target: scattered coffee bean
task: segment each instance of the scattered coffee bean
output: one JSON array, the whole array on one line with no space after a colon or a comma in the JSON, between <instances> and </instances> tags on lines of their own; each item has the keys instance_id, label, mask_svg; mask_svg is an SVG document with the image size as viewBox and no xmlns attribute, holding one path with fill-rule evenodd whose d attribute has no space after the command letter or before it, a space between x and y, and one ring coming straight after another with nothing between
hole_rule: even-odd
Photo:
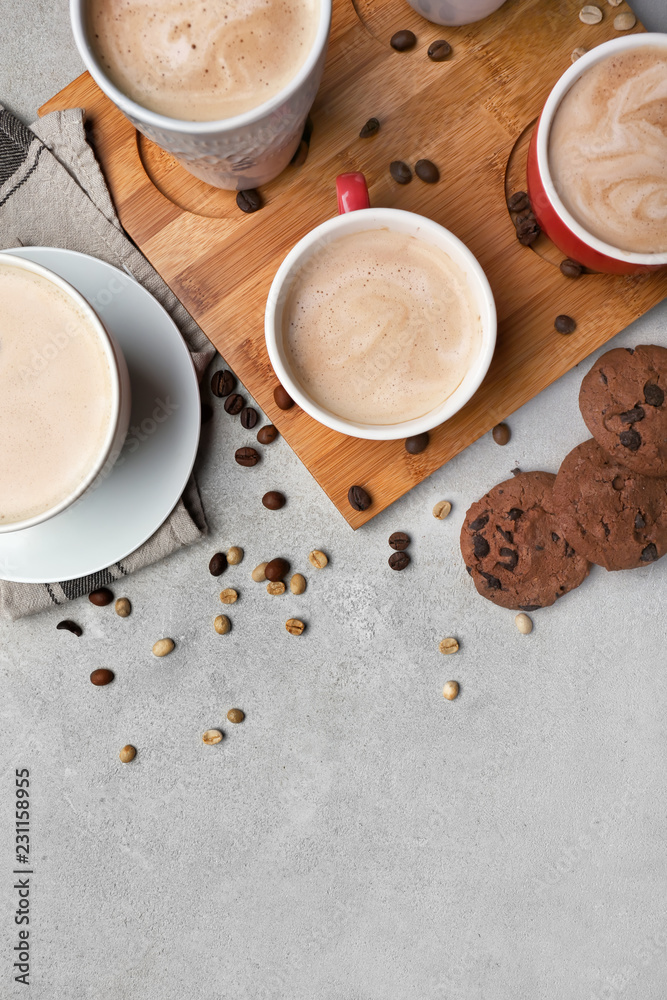
<instances>
[{"instance_id":1,"label":"scattered coffee bean","mask_svg":"<svg viewBox=\"0 0 667 1000\"><path fill-rule=\"evenodd\" d=\"M456 699L459 693L460 689L458 682L451 680L446 682L443 688L443 697L447 700L451 701Z\"/></svg>"},{"instance_id":2,"label":"scattered coffee bean","mask_svg":"<svg viewBox=\"0 0 667 1000\"><path fill-rule=\"evenodd\" d=\"M299 595L303 594L305 592L307 584L305 579L302 574L297 573L292 576L290 583L290 590L292 594Z\"/></svg>"},{"instance_id":3,"label":"scattered coffee bean","mask_svg":"<svg viewBox=\"0 0 667 1000\"><path fill-rule=\"evenodd\" d=\"M348 501L352 508L358 511L365 511L370 507L372 502L371 498L365 489L360 486L356 485L351 487L348 492Z\"/></svg>"},{"instance_id":4,"label":"scattered coffee bean","mask_svg":"<svg viewBox=\"0 0 667 1000\"><path fill-rule=\"evenodd\" d=\"M412 31L404 29L397 32L391 37L390 42L391 47L400 52L408 51L414 47L417 41L415 34Z\"/></svg>"},{"instance_id":5,"label":"scattered coffee bean","mask_svg":"<svg viewBox=\"0 0 667 1000\"><path fill-rule=\"evenodd\" d=\"M218 615L214 620L214 628L217 634L224 635L230 632L231 626L230 619L225 615Z\"/></svg>"},{"instance_id":6,"label":"scattered coffee bean","mask_svg":"<svg viewBox=\"0 0 667 1000\"><path fill-rule=\"evenodd\" d=\"M292 635L300 635L304 632L305 628L304 622L294 618L287 620L285 628Z\"/></svg>"},{"instance_id":7,"label":"scattered coffee bean","mask_svg":"<svg viewBox=\"0 0 667 1000\"><path fill-rule=\"evenodd\" d=\"M88 596L90 602L94 605L100 607L106 606L113 601L113 593L107 588L101 588L91 592Z\"/></svg>"},{"instance_id":8,"label":"scattered coffee bean","mask_svg":"<svg viewBox=\"0 0 667 1000\"><path fill-rule=\"evenodd\" d=\"M392 161L390 165L390 173L392 177L398 184L405 185L411 182L412 178L412 172L409 167L405 162L396 160L398 161Z\"/></svg>"},{"instance_id":9,"label":"scattered coffee bean","mask_svg":"<svg viewBox=\"0 0 667 1000\"><path fill-rule=\"evenodd\" d=\"M296 151L290 162L293 166L298 167L303 166L308 158L309 150L309 144L306 140L301 139Z\"/></svg>"},{"instance_id":10,"label":"scattered coffee bean","mask_svg":"<svg viewBox=\"0 0 667 1000\"><path fill-rule=\"evenodd\" d=\"M511 474L514 476L517 476L521 474L521 469L518 467L516 467L511 470Z\"/></svg>"},{"instance_id":11,"label":"scattered coffee bean","mask_svg":"<svg viewBox=\"0 0 667 1000\"><path fill-rule=\"evenodd\" d=\"M268 582L266 587L267 593L271 596L282 596L286 591L286 587L284 582L279 580L280 581L272 581Z\"/></svg>"},{"instance_id":12,"label":"scattered coffee bean","mask_svg":"<svg viewBox=\"0 0 667 1000\"><path fill-rule=\"evenodd\" d=\"M135 747L131 745L126 745L119 751L119 759L124 763L128 763L132 761L135 757L137 752Z\"/></svg>"},{"instance_id":13,"label":"scattered coffee bean","mask_svg":"<svg viewBox=\"0 0 667 1000\"><path fill-rule=\"evenodd\" d=\"M569 258L567 258L560 262L560 270L563 275L569 278L575 279L581 276L584 270L581 264Z\"/></svg>"},{"instance_id":14,"label":"scattered coffee bean","mask_svg":"<svg viewBox=\"0 0 667 1000\"><path fill-rule=\"evenodd\" d=\"M439 62L444 61L449 58L452 52L452 48L451 44L442 38L431 43L427 52L428 56L432 61Z\"/></svg>"},{"instance_id":15,"label":"scattered coffee bean","mask_svg":"<svg viewBox=\"0 0 667 1000\"><path fill-rule=\"evenodd\" d=\"M234 604L238 598L238 593L235 589L231 588L226 588L220 592L219 597L221 602L226 605Z\"/></svg>"},{"instance_id":16,"label":"scattered coffee bean","mask_svg":"<svg viewBox=\"0 0 667 1000\"><path fill-rule=\"evenodd\" d=\"M115 611L118 616L122 618L125 618L130 616L132 609L131 603L128 598L123 597L116 600L115 605Z\"/></svg>"},{"instance_id":17,"label":"scattered coffee bean","mask_svg":"<svg viewBox=\"0 0 667 1000\"><path fill-rule=\"evenodd\" d=\"M244 555L244 550L238 546L233 546L228 549L226 555L227 561L229 565L237 565L242 562Z\"/></svg>"},{"instance_id":18,"label":"scattered coffee bean","mask_svg":"<svg viewBox=\"0 0 667 1000\"><path fill-rule=\"evenodd\" d=\"M275 558L266 564L265 569L265 575L267 580L272 581L278 581L283 579L289 571L290 567L288 561L282 558Z\"/></svg>"},{"instance_id":19,"label":"scattered coffee bean","mask_svg":"<svg viewBox=\"0 0 667 1000\"><path fill-rule=\"evenodd\" d=\"M239 191L236 196L236 201L237 205L243 212L248 214L253 213L260 209L263 204L261 196L258 190L254 189L247 189L249 190Z\"/></svg>"},{"instance_id":20,"label":"scattered coffee bean","mask_svg":"<svg viewBox=\"0 0 667 1000\"><path fill-rule=\"evenodd\" d=\"M643 549L640 557L641 561L646 562L650 562L654 561L658 559L658 554L656 546L654 543L650 543Z\"/></svg>"},{"instance_id":21,"label":"scattered coffee bean","mask_svg":"<svg viewBox=\"0 0 667 1000\"><path fill-rule=\"evenodd\" d=\"M275 441L279 434L278 430L274 425L270 424L271 425L266 425L259 430L257 434L257 439L260 444L267 445Z\"/></svg>"},{"instance_id":22,"label":"scattered coffee bean","mask_svg":"<svg viewBox=\"0 0 667 1000\"><path fill-rule=\"evenodd\" d=\"M665 399L665 394L661 387L657 384L649 381L643 386L644 398L646 404L655 407L661 407Z\"/></svg>"},{"instance_id":23,"label":"scattered coffee bean","mask_svg":"<svg viewBox=\"0 0 667 1000\"><path fill-rule=\"evenodd\" d=\"M571 62L573 63L575 62L584 55L585 55L588 50L582 46L578 46L572 51L571 56Z\"/></svg>"},{"instance_id":24,"label":"scattered coffee bean","mask_svg":"<svg viewBox=\"0 0 667 1000\"><path fill-rule=\"evenodd\" d=\"M285 497L280 491L269 491L262 497L262 503L267 509L276 511L282 509L287 501Z\"/></svg>"},{"instance_id":25,"label":"scattered coffee bean","mask_svg":"<svg viewBox=\"0 0 667 1000\"><path fill-rule=\"evenodd\" d=\"M212 419L213 415L213 409L209 403L201 401L201 424L204 425L208 423Z\"/></svg>"},{"instance_id":26,"label":"scattered coffee bean","mask_svg":"<svg viewBox=\"0 0 667 1000\"><path fill-rule=\"evenodd\" d=\"M428 447L430 440L430 436L428 432L423 432L423 433L410 437L405 440L405 449L409 454L414 455L420 454Z\"/></svg>"},{"instance_id":27,"label":"scattered coffee bean","mask_svg":"<svg viewBox=\"0 0 667 1000\"><path fill-rule=\"evenodd\" d=\"M214 395L219 398L225 397L231 394L235 389L237 384L237 380L231 371L227 370L221 370L214 373L211 379L211 389Z\"/></svg>"},{"instance_id":28,"label":"scattered coffee bean","mask_svg":"<svg viewBox=\"0 0 667 1000\"><path fill-rule=\"evenodd\" d=\"M231 708L227 713L227 717L228 721L234 724L239 724L244 721L245 717L245 713L241 709L237 708Z\"/></svg>"},{"instance_id":29,"label":"scattered coffee bean","mask_svg":"<svg viewBox=\"0 0 667 1000\"><path fill-rule=\"evenodd\" d=\"M511 431L507 424L503 423L499 423L493 428L492 433L493 439L498 445L503 446L509 442L511 437Z\"/></svg>"},{"instance_id":30,"label":"scattered coffee bean","mask_svg":"<svg viewBox=\"0 0 667 1000\"><path fill-rule=\"evenodd\" d=\"M431 161L427 159L420 159L415 166L415 173L419 179L428 184L436 184L440 179L440 173L438 167Z\"/></svg>"},{"instance_id":31,"label":"scattered coffee bean","mask_svg":"<svg viewBox=\"0 0 667 1000\"><path fill-rule=\"evenodd\" d=\"M410 564L411 560L407 552L401 551L397 551L390 556L388 562L391 569L397 571L402 571Z\"/></svg>"},{"instance_id":32,"label":"scattered coffee bean","mask_svg":"<svg viewBox=\"0 0 667 1000\"><path fill-rule=\"evenodd\" d=\"M375 117L371 117L360 130L359 137L363 139L369 138L377 134L380 128L380 121Z\"/></svg>"},{"instance_id":33,"label":"scattered coffee bean","mask_svg":"<svg viewBox=\"0 0 667 1000\"><path fill-rule=\"evenodd\" d=\"M290 409L294 405L294 401L281 384L274 389L274 400L279 409L286 411Z\"/></svg>"},{"instance_id":34,"label":"scattered coffee bean","mask_svg":"<svg viewBox=\"0 0 667 1000\"><path fill-rule=\"evenodd\" d=\"M512 212L523 212L526 210L530 209L530 201L528 195L525 191L517 191L510 196L507 201L508 209Z\"/></svg>"},{"instance_id":35,"label":"scattered coffee bean","mask_svg":"<svg viewBox=\"0 0 667 1000\"><path fill-rule=\"evenodd\" d=\"M244 467L254 467L259 461L260 457L258 452L253 447L243 447L236 450L235 455L235 461L240 465Z\"/></svg>"},{"instance_id":36,"label":"scattered coffee bean","mask_svg":"<svg viewBox=\"0 0 667 1000\"><path fill-rule=\"evenodd\" d=\"M258 416L257 412L253 407L246 406L241 410L240 419L241 424L244 429L253 429L256 425L258 421Z\"/></svg>"},{"instance_id":37,"label":"scattered coffee bean","mask_svg":"<svg viewBox=\"0 0 667 1000\"><path fill-rule=\"evenodd\" d=\"M90 673L90 680L93 685L98 686L106 686L114 680L115 675L110 669L102 668L98 668Z\"/></svg>"},{"instance_id":38,"label":"scattered coffee bean","mask_svg":"<svg viewBox=\"0 0 667 1000\"><path fill-rule=\"evenodd\" d=\"M308 558L310 563L315 569L320 570L324 568L328 565L328 558L325 553L319 550L312 550L309 554Z\"/></svg>"},{"instance_id":39,"label":"scattered coffee bean","mask_svg":"<svg viewBox=\"0 0 667 1000\"><path fill-rule=\"evenodd\" d=\"M268 566L268 562L262 562L253 570L251 576L254 582L264 582L266 579L265 571L267 566Z\"/></svg>"},{"instance_id":40,"label":"scattered coffee bean","mask_svg":"<svg viewBox=\"0 0 667 1000\"><path fill-rule=\"evenodd\" d=\"M212 576L217 577L221 575L227 568L227 557L222 553L218 552L213 555L209 563L209 572Z\"/></svg>"},{"instance_id":41,"label":"scattered coffee bean","mask_svg":"<svg viewBox=\"0 0 667 1000\"><path fill-rule=\"evenodd\" d=\"M589 4L581 8L579 15L579 19L584 23L590 25L596 24L602 21L603 15L601 9L594 5Z\"/></svg>"},{"instance_id":42,"label":"scattered coffee bean","mask_svg":"<svg viewBox=\"0 0 667 1000\"><path fill-rule=\"evenodd\" d=\"M533 629L533 623L530 617L524 613L516 614L515 621L516 627L520 633L526 635L531 633Z\"/></svg>"},{"instance_id":43,"label":"scattered coffee bean","mask_svg":"<svg viewBox=\"0 0 667 1000\"><path fill-rule=\"evenodd\" d=\"M56 625L56 629L61 630L66 630L79 638L84 632L79 625L70 620L63 620Z\"/></svg>"},{"instance_id":44,"label":"scattered coffee bean","mask_svg":"<svg viewBox=\"0 0 667 1000\"><path fill-rule=\"evenodd\" d=\"M441 500L436 503L432 511L434 517L438 519L446 519L452 510L452 506L450 502L445 500Z\"/></svg>"},{"instance_id":45,"label":"scattered coffee bean","mask_svg":"<svg viewBox=\"0 0 667 1000\"><path fill-rule=\"evenodd\" d=\"M447 637L440 642L439 647L440 652L447 655L455 653L459 650L459 643L454 637Z\"/></svg>"},{"instance_id":46,"label":"scattered coffee bean","mask_svg":"<svg viewBox=\"0 0 667 1000\"><path fill-rule=\"evenodd\" d=\"M159 640L153 645L152 650L153 654L157 657L163 657L171 653L175 647L174 641L170 638L164 638Z\"/></svg>"},{"instance_id":47,"label":"scattered coffee bean","mask_svg":"<svg viewBox=\"0 0 667 1000\"><path fill-rule=\"evenodd\" d=\"M636 23L637 23L635 15L629 11L628 11L617 14L613 22L614 28L618 31L628 31L635 27Z\"/></svg>"},{"instance_id":48,"label":"scattered coffee bean","mask_svg":"<svg viewBox=\"0 0 667 1000\"><path fill-rule=\"evenodd\" d=\"M516 227L517 238L522 245L527 246L532 246L537 240L541 234L541 230L535 218L525 220Z\"/></svg>"},{"instance_id":49,"label":"scattered coffee bean","mask_svg":"<svg viewBox=\"0 0 667 1000\"><path fill-rule=\"evenodd\" d=\"M638 450L641 444L641 438L639 432L633 428L622 431L619 435L619 439L622 446L633 452Z\"/></svg>"},{"instance_id":50,"label":"scattered coffee bean","mask_svg":"<svg viewBox=\"0 0 667 1000\"><path fill-rule=\"evenodd\" d=\"M404 532L398 531L391 534L388 541L389 546L396 551L404 551L410 545L410 537Z\"/></svg>"},{"instance_id":51,"label":"scattered coffee bean","mask_svg":"<svg viewBox=\"0 0 667 1000\"><path fill-rule=\"evenodd\" d=\"M242 411L245 405L245 401L242 396L236 393L232 393L225 401L224 406L225 411L231 415L236 416Z\"/></svg>"},{"instance_id":52,"label":"scattered coffee bean","mask_svg":"<svg viewBox=\"0 0 667 1000\"><path fill-rule=\"evenodd\" d=\"M202 739L203 743L207 745L215 745L220 743L223 738L222 732L216 729L211 729L204 732Z\"/></svg>"},{"instance_id":53,"label":"scattered coffee bean","mask_svg":"<svg viewBox=\"0 0 667 1000\"><path fill-rule=\"evenodd\" d=\"M561 334L568 335L573 333L576 329L577 323L572 317L562 314L556 317L554 324L556 331Z\"/></svg>"}]
</instances>

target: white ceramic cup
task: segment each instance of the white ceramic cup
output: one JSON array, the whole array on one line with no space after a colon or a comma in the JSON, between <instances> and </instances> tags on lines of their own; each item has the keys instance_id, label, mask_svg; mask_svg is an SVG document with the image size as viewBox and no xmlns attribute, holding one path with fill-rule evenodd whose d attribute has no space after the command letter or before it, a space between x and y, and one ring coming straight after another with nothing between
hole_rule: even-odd
<instances>
[{"instance_id":1,"label":"white ceramic cup","mask_svg":"<svg viewBox=\"0 0 667 1000\"><path fill-rule=\"evenodd\" d=\"M255 188L272 180L289 164L300 142L306 119L315 98L324 68L331 22L332 0L320 0L320 20L314 44L305 62L287 86L274 97L246 113L216 121L188 121L173 119L144 108L121 92L102 69L88 40L86 24L86 0L70 0L70 15L75 42L86 68L101 89L142 134L176 157L186 170L213 186L231 190Z\"/></svg>"},{"instance_id":2,"label":"white ceramic cup","mask_svg":"<svg viewBox=\"0 0 667 1000\"><path fill-rule=\"evenodd\" d=\"M417 214L390 208L370 208L365 181L362 174L346 174L338 178L339 208L342 214L323 223L307 234L290 252L280 266L271 285L265 312L265 337L268 354L277 377L289 394L302 409L321 424L346 435L369 440L394 440L409 437L432 429L450 418L468 402L483 381L492 360L496 342L497 320L494 298L487 278L481 266L469 249L456 236L433 221ZM413 236L444 251L465 273L479 309L482 327L482 336L479 351L460 385L437 407L417 418L389 425L361 424L342 418L318 405L309 395L292 373L285 350L283 336L283 312L292 282L311 257L323 246L342 236L376 229L385 229Z\"/></svg>"},{"instance_id":3,"label":"white ceramic cup","mask_svg":"<svg viewBox=\"0 0 667 1000\"><path fill-rule=\"evenodd\" d=\"M28 528L54 517L71 506L86 492L107 476L120 453L128 430L131 407L131 392L129 374L123 354L114 338L106 329L96 313L83 296L64 279L41 265L9 253L0 253L0 263L41 276L67 296L95 333L109 365L111 401L111 413L107 433L94 463L74 490L56 505L29 518L0 525L0 533L14 532Z\"/></svg>"},{"instance_id":4,"label":"white ceramic cup","mask_svg":"<svg viewBox=\"0 0 667 1000\"><path fill-rule=\"evenodd\" d=\"M426 19L437 24L451 26L458 26L473 23L486 17L501 7L506 0L408 0L409 5Z\"/></svg>"}]
</instances>

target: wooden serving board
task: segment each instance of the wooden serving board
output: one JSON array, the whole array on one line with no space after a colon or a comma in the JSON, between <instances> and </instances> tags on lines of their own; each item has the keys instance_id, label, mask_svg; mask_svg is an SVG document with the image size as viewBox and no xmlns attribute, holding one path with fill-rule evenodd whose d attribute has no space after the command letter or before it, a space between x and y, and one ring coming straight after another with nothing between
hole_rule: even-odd
<instances>
[{"instance_id":1,"label":"wooden serving board","mask_svg":"<svg viewBox=\"0 0 667 1000\"><path fill-rule=\"evenodd\" d=\"M42 107L41 112L84 106L96 149L124 227L188 309L350 524L356 528L373 517L667 295L667 273L631 278L587 275L576 281L563 278L557 265L562 256L544 239L532 250L518 244L506 206L506 191L524 187L525 149L531 126L576 46L592 47L617 35L611 22L620 9L600 2L605 17L598 26L586 26L579 21L580 0L509 0L495 15L475 25L457 29L436 27L421 19L403 0L335 0L332 37L323 83L312 113L314 130L308 159L263 189L265 208L249 217L237 209L234 193L216 190L190 176L168 155L140 136L85 73ZM297 407L285 413L276 408L272 392L277 382L264 347L263 309L273 275L286 253L307 231L336 213L335 175L352 169L366 173L373 205L397 207L429 216L457 234L475 253L488 275L499 311L498 346L488 377L469 405L432 433L429 447L419 456L408 456L402 441L373 443L342 436L317 424ZM442 181L432 187L416 179L402 188L389 177L389 162L400 158L412 164L424 156L440 166ZM388 45L392 33L410 27L419 38L415 50L398 54ZM348 487L363 485L374 499L368 512L354 512L347 502ZM453 56L444 63L432 63L425 54L431 41L445 37L453 46ZM576 318L577 333L565 337L554 332L554 317L563 312ZM380 133L371 140L358 139L359 129L371 115L381 119Z\"/></svg>"}]
</instances>

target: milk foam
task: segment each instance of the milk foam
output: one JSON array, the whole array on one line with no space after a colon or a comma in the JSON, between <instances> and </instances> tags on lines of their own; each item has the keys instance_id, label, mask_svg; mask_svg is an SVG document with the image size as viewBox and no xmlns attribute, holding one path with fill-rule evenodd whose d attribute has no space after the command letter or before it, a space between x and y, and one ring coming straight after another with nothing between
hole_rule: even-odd
<instances>
[{"instance_id":1,"label":"milk foam","mask_svg":"<svg viewBox=\"0 0 667 1000\"><path fill-rule=\"evenodd\" d=\"M572 216L590 233L618 249L642 253L662 253L667 251L667 50L651 46L610 56L588 69L563 98L552 123L549 142L549 163L557 192Z\"/></svg>"},{"instance_id":2,"label":"milk foam","mask_svg":"<svg viewBox=\"0 0 667 1000\"><path fill-rule=\"evenodd\" d=\"M208 121L228 118L257 107L284 89L302 66L314 44L319 22L320 0L88 0L88 36L102 67L120 90L143 107L169 117L190 121Z\"/></svg>"},{"instance_id":3,"label":"milk foam","mask_svg":"<svg viewBox=\"0 0 667 1000\"><path fill-rule=\"evenodd\" d=\"M0 484L0 525L26 519L48 510L70 495L88 475L98 458L110 426L112 385L109 364L95 330L66 294L43 277L0 262Z\"/></svg>"},{"instance_id":4,"label":"milk foam","mask_svg":"<svg viewBox=\"0 0 667 1000\"><path fill-rule=\"evenodd\" d=\"M414 237L382 229L342 236L315 252L298 274L289 291L283 311L283 339L290 368L306 392L320 406L338 416L358 423L385 425L420 417L445 401L461 383L481 347L482 325L475 298L463 270L442 250Z\"/></svg>"}]
</instances>

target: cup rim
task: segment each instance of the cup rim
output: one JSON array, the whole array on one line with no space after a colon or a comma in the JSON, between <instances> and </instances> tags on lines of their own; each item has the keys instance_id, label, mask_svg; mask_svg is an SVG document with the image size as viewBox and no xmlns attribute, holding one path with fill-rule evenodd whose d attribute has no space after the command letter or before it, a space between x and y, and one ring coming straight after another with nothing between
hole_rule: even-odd
<instances>
[{"instance_id":1,"label":"cup rim","mask_svg":"<svg viewBox=\"0 0 667 1000\"><path fill-rule=\"evenodd\" d=\"M84 0L70 0L70 17L73 34L77 48L87 70L101 89L127 116L156 129L174 131L194 136L217 132L224 132L249 126L274 112L301 87L315 67L321 55L330 31L332 14L332 0L320 0L320 20L313 45L304 63L296 74L283 89L260 105L244 113L227 118L195 122L173 118L150 110L127 96L111 80L100 66L88 41L85 25Z\"/></svg>"},{"instance_id":2,"label":"cup rim","mask_svg":"<svg viewBox=\"0 0 667 1000\"><path fill-rule=\"evenodd\" d=\"M647 32L614 39L600 44L581 57L565 71L553 87L545 104L537 127L536 144L537 162L542 185L549 201L561 220L582 243L601 254L620 262L638 265L659 267L667 264L667 252L655 253L642 253L621 250L593 235L572 216L558 195L551 173L548 151L550 131L557 110L566 94L580 77L591 67L614 53L653 45L667 48L667 33Z\"/></svg>"},{"instance_id":3,"label":"cup rim","mask_svg":"<svg viewBox=\"0 0 667 1000\"><path fill-rule=\"evenodd\" d=\"M69 494L55 505L29 518L0 524L0 534L23 530L48 520L62 512L73 504L92 484L102 471L110 457L120 417L121 387L120 373L114 348L105 327L96 312L80 292L67 281L51 270L26 258L16 256L8 252L0 252L0 263L39 275L61 290L84 315L85 319L95 331L108 362L111 382L111 405L109 421L105 438L95 462L79 485Z\"/></svg>"},{"instance_id":4,"label":"cup rim","mask_svg":"<svg viewBox=\"0 0 667 1000\"><path fill-rule=\"evenodd\" d=\"M440 224L422 215L398 209L370 207L333 217L307 233L289 252L276 272L268 295L265 314L265 339L270 361L279 380L296 403L316 421L342 434L367 440L398 440L432 430L457 413L473 396L486 376L495 350L497 334L497 315L494 297L487 277L478 260L460 239ZM360 216L369 220L365 230L389 226L398 218L408 220L416 236L425 230L437 236L437 244L447 253L454 251L465 258L468 274L472 274L477 286L473 288L482 323L482 343L477 357L462 382L439 406L416 418L391 424L361 424L338 416L320 406L306 394L283 360L280 344L281 332L276 329L276 313L286 281L293 268L306 258L314 244L333 232L357 228Z\"/></svg>"}]
</instances>

